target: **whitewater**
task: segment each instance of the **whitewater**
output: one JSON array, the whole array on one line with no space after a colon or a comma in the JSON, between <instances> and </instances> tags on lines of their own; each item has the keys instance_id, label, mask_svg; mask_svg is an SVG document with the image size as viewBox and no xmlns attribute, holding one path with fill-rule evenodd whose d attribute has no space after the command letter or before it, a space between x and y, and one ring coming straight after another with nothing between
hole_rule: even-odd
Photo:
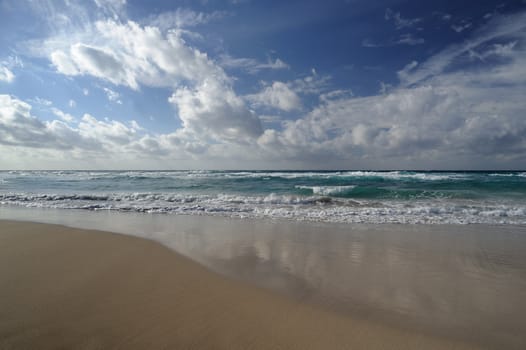
<instances>
[{"instance_id":1,"label":"whitewater","mask_svg":"<svg viewBox=\"0 0 526 350\"><path fill-rule=\"evenodd\" d=\"M0 171L0 206L13 206L68 209L195 215L208 215L241 218L260 218L349 223L452 224L526 224L526 171L488 171L482 172L446 171Z\"/></svg>"}]
</instances>

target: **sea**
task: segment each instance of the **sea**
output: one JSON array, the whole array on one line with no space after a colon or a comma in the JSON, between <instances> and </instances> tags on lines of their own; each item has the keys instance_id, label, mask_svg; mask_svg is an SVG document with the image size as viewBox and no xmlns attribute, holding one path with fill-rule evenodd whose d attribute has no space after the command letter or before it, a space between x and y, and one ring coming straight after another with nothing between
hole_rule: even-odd
<instances>
[{"instance_id":1,"label":"sea","mask_svg":"<svg viewBox=\"0 0 526 350\"><path fill-rule=\"evenodd\" d=\"M261 218L344 223L455 224L526 224L526 171L197 171L0 171L0 206L16 206L34 208L50 208L100 211L136 212L154 214L202 215L241 218Z\"/></svg>"}]
</instances>

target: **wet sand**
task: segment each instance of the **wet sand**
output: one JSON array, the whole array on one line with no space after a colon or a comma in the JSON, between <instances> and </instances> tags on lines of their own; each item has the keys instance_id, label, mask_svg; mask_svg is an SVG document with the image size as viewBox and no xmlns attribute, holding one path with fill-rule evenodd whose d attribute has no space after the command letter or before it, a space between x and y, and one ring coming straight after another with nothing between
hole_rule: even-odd
<instances>
[{"instance_id":1,"label":"wet sand","mask_svg":"<svg viewBox=\"0 0 526 350\"><path fill-rule=\"evenodd\" d=\"M130 349L188 348L203 349L387 349L467 349L472 347L461 341L431 336L420 332L397 328L336 312L262 289L212 272L198 264L152 241L121 235L54 225L5 221L0 221L0 349L45 349L68 348L97 349L115 348Z\"/></svg>"}]
</instances>

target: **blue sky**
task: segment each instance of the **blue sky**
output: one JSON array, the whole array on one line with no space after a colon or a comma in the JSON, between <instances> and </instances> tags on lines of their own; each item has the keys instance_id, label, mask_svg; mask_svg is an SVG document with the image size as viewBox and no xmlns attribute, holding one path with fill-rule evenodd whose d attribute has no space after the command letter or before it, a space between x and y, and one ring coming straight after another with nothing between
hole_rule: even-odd
<instances>
[{"instance_id":1,"label":"blue sky","mask_svg":"<svg viewBox=\"0 0 526 350\"><path fill-rule=\"evenodd\" d=\"M495 169L526 168L526 1L365 1L361 0L301 1L210 0L206 1L71 0L44 1L0 0L0 169L189 169Z\"/></svg>"}]
</instances>

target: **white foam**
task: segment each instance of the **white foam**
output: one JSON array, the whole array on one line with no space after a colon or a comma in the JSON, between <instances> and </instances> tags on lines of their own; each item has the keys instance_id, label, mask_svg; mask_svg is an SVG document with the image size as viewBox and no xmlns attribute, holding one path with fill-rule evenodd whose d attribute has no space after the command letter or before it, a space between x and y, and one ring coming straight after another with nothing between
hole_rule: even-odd
<instances>
[{"instance_id":1,"label":"white foam","mask_svg":"<svg viewBox=\"0 0 526 350\"><path fill-rule=\"evenodd\" d=\"M466 176L462 174L454 173L445 173L441 174L433 173L416 173L396 171L385 172L371 171L354 171L342 173L343 176L358 177L373 177L391 179L395 180L410 179L414 179L426 181L448 180L453 179L465 178Z\"/></svg>"},{"instance_id":2,"label":"white foam","mask_svg":"<svg viewBox=\"0 0 526 350\"><path fill-rule=\"evenodd\" d=\"M58 194L0 193L0 204L34 207L94 210L110 210L155 213L170 213L192 215L214 215L247 218L281 218L297 220L354 223L373 223L450 224L454 223L519 224L526 224L526 204L522 202L483 202L442 200L396 201L365 201L358 202L342 198L337 200L328 200L324 197L316 196L297 196L273 194L265 196L247 196L227 194L207 195L188 195L172 193L139 193L77 194Z\"/></svg>"},{"instance_id":3,"label":"white foam","mask_svg":"<svg viewBox=\"0 0 526 350\"><path fill-rule=\"evenodd\" d=\"M328 196L342 194L346 193L351 190L355 188L357 186L351 185L347 185L349 186L295 186L295 188L302 189L310 190L313 194L318 195Z\"/></svg>"}]
</instances>

